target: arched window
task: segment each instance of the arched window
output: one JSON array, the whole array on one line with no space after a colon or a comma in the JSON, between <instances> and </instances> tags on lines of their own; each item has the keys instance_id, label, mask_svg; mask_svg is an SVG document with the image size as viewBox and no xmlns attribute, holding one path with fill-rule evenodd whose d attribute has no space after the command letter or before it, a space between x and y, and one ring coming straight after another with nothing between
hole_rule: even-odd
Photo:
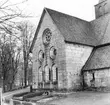
<instances>
[{"instance_id":1,"label":"arched window","mask_svg":"<svg viewBox=\"0 0 110 105\"><path fill-rule=\"evenodd\" d=\"M58 69L56 65L54 64L52 67L52 81L55 82L58 80Z\"/></svg>"},{"instance_id":2,"label":"arched window","mask_svg":"<svg viewBox=\"0 0 110 105\"><path fill-rule=\"evenodd\" d=\"M43 82L43 72L41 67L39 67L38 74L38 80L39 82Z\"/></svg>"},{"instance_id":3,"label":"arched window","mask_svg":"<svg viewBox=\"0 0 110 105\"><path fill-rule=\"evenodd\" d=\"M50 57L51 59L55 59L57 53L57 49L56 51L55 47L52 46L50 49Z\"/></svg>"},{"instance_id":4,"label":"arched window","mask_svg":"<svg viewBox=\"0 0 110 105\"><path fill-rule=\"evenodd\" d=\"M40 50L38 56L39 61L42 62L44 58L44 54L42 50Z\"/></svg>"},{"instance_id":5,"label":"arched window","mask_svg":"<svg viewBox=\"0 0 110 105\"><path fill-rule=\"evenodd\" d=\"M104 13L105 15L108 11L107 8L108 10L107 5L107 3L105 3L104 6Z\"/></svg>"},{"instance_id":6,"label":"arched window","mask_svg":"<svg viewBox=\"0 0 110 105\"><path fill-rule=\"evenodd\" d=\"M104 7L104 5L100 5L99 8L99 16L101 16L105 14L105 9L106 3Z\"/></svg>"},{"instance_id":7,"label":"arched window","mask_svg":"<svg viewBox=\"0 0 110 105\"><path fill-rule=\"evenodd\" d=\"M48 82L49 82L50 77L49 72L50 74L50 69L48 65L46 65L44 69L45 71L45 81Z\"/></svg>"}]
</instances>

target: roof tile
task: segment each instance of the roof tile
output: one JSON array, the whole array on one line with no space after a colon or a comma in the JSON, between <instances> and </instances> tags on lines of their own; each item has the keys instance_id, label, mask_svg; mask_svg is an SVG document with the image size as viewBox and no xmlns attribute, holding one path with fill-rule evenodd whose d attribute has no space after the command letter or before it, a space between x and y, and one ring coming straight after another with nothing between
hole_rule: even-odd
<instances>
[{"instance_id":1,"label":"roof tile","mask_svg":"<svg viewBox=\"0 0 110 105\"><path fill-rule=\"evenodd\" d=\"M47 11L51 17L58 28L64 37L66 41L79 43L84 44L95 46L97 42L97 39L92 28L92 27L91 23L81 19L79 19L75 17L59 12L52 10L46 8Z\"/></svg>"}]
</instances>

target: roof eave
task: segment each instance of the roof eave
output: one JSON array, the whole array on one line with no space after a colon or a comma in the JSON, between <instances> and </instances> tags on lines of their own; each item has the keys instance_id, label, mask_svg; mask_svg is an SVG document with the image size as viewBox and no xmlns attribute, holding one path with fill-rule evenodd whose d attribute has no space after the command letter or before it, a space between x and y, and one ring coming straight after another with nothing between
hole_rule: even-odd
<instances>
[{"instance_id":1,"label":"roof eave","mask_svg":"<svg viewBox=\"0 0 110 105\"><path fill-rule=\"evenodd\" d=\"M94 45L86 44L75 42L73 42L65 40L65 43L73 44L77 44L85 46L94 47L96 46Z\"/></svg>"}]
</instances>

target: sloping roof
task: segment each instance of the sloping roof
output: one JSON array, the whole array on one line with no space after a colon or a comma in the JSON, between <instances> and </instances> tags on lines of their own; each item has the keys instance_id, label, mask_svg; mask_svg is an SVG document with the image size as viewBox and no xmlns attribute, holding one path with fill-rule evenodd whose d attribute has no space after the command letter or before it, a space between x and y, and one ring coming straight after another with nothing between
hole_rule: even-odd
<instances>
[{"instance_id":1,"label":"sloping roof","mask_svg":"<svg viewBox=\"0 0 110 105\"><path fill-rule=\"evenodd\" d=\"M97 39L91 27L91 26L90 22L88 22L84 20L68 15L60 12L58 12L54 10L48 9L46 7L46 10L49 14L60 31L64 37L65 39L65 41L74 42L88 45L95 46L97 42Z\"/></svg>"},{"instance_id":2,"label":"sloping roof","mask_svg":"<svg viewBox=\"0 0 110 105\"><path fill-rule=\"evenodd\" d=\"M92 53L90 57L86 63L83 69L84 70L90 70L97 69L101 68L110 67L110 14L107 14L97 19L92 21L91 23L93 30L95 34L96 37L97 35L98 42L97 40L96 46L97 46L99 47L95 47L95 48Z\"/></svg>"},{"instance_id":3,"label":"sloping roof","mask_svg":"<svg viewBox=\"0 0 110 105\"><path fill-rule=\"evenodd\" d=\"M88 45L93 46L95 46L97 42L97 38L96 38L94 33L92 27L91 23L81 19L79 19L75 17L59 12L57 12L57 11L46 8L44 8L41 18L36 31L31 47L30 51L32 51L34 44L37 38L38 32L42 21L45 13L47 12L50 16L56 25L57 27L64 37L65 41L72 42L74 42Z\"/></svg>"},{"instance_id":4,"label":"sloping roof","mask_svg":"<svg viewBox=\"0 0 110 105\"><path fill-rule=\"evenodd\" d=\"M110 34L109 36L110 32L110 28L109 30L110 26L110 14L105 14L107 15L102 16L99 18L92 21L91 20L92 29L94 32L94 33L98 40L96 44L96 46L108 43L110 43Z\"/></svg>"},{"instance_id":5,"label":"sloping roof","mask_svg":"<svg viewBox=\"0 0 110 105\"><path fill-rule=\"evenodd\" d=\"M101 68L110 67L110 43L109 45L101 47L98 48L93 51L91 57L90 58L84 67L83 70L91 70Z\"/></svg>"},{"instance_id":6,"label":"sloping roof","mask_svg":"<svg viewBox=\"0 0 110 105\"><path fill-rule=\"evenodd\" d=\"M53 21L54 23L57 27L63 36L65 40L65 41L69 42L82 44L92 46L98 46L106 43L110 43L110 34L109 36L110 31L109 26L110 28L110 14L108 14L101 16L101 17L90 22L88 22L84 20L68 15L57 11L46 8L44 8L41 18L36 31L33 41L31 46L30 51L32 51L34 44L37 38L37 37L40 27L42 21L45 13L48 13Z\"/></svg>"}]
</instances>

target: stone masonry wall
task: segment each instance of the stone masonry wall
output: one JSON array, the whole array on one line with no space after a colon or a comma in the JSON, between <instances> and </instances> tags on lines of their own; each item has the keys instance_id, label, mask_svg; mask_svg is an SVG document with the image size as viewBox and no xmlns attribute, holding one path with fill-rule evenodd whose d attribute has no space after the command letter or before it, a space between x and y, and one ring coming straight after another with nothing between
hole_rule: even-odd
<instances>
[{"instance_id":1,"label":"stone masonry wall","mask_svg":"<svg viewBox=\"0 0 110 105\"><path fill-rule=\"evenodd\" d=\"M77 90L75 89L80 89L81 87L82 78L81 77L81 70L85 63L88 59L91 53L93 48L88 46L86 46L75 44L68 44L67 42L66 47L66 68L67 72L68 86L67 84L68 89L73 89Z\"/></svg>"},{"instance_id":2,"label":"stone masonry wall","mask_svg":"<svg viewBox=\"0 0 110 105\"><path fill-rule=\"evenodd\" d=\"M54 63L57 65L58 69L58 88L61 89L66 87L66 85L67 85L65 80L66 76L65 77L66 71L65 73L66 69L65 54L65 44L64 39L62 35L60 35L60 33L57 28L54 24L54 23L51 19L49 15L46 12L43 19L43 20L41 24L41 25L37 38L36 42L33 49L33 86L34 88L38 88L38 69L40 65L38 59L38 54L40 50L43 50L44 52L44 46L42 41L42 37L43 31L47 28L49 28L52 32L52 36L51 41L49 47L49 48L53 46L56 48L57 52L56 59L55 57ZM49 66L50 70L51 69L52 63L51 59L49 58L49 54L48 52L47 58L47 62ZM45 65L45 60L44 60L42 65L43 67L42 66L43 70Z\"/></svg>"},{"instance_id":3,"label":"stone masonry wall","mask_svg":"<svg viewBox=\"0 0 110 105\"><path fill-rule=\"evenodd\" d=\"M105 14L110 13L110 0L101 0L96 6L95 4L95 8L96 18L98 18L105 15Z\"/></svg>"},{"instance_id":4,"label":"stone masonry wall","mask_svg":"<svg viewBox=\"0 0 110 105\"><path fill-rule=\"evenodd\" d=\"M93 71L87 70L89 71L84 72L84 78L85 86L89 88L95 87L98 88L108 88L110 91L110 69L105 69L101 70L102 69L98 70L91 70ZM93 77L93 72L94 74L94 80Z\"/></svg>"}]
</instances>

